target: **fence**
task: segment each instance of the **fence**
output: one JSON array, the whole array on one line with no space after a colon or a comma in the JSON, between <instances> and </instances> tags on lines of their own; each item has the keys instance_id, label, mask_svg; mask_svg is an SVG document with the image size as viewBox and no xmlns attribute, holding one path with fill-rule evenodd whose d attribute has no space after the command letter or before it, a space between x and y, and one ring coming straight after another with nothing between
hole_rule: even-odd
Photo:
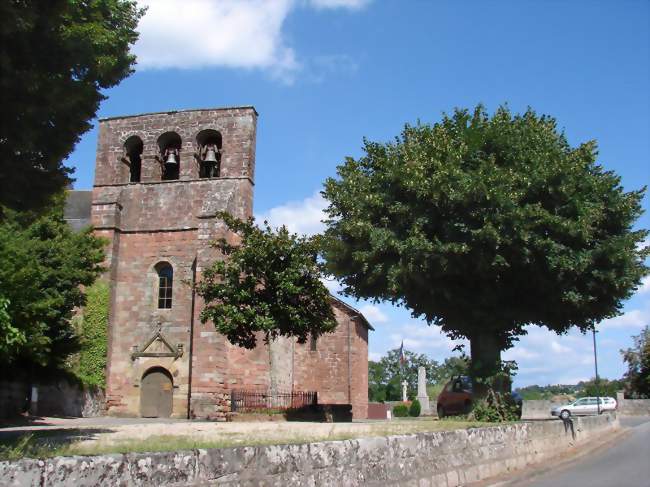
<instances>
[{"instance_id":1,"label":"fence","mask_svg":"<svg viewBox=\"0 0 650 487\"><path fill-rule=\"evenodd\" d=\"M294 409L317 404L317 391L301 391L281 392L242 390L233 390L231 393L231 412L259 412L284 411L288 409Z\"/></svg>"}]
</instances>

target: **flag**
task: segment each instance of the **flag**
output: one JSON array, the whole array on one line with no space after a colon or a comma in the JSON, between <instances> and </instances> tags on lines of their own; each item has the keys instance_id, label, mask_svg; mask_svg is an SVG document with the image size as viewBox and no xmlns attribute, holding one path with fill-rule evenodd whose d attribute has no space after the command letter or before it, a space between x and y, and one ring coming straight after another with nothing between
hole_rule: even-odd
<instances>
[{"instance_id":1,"label":"flag","mask_svg":"<svg viewBox=\"0 0 650 487\"><path fill-rule=\"evenodd\" d=\"M403 367L406 361L405 354L404 356L404 351L403 340L402 342L399 351L399 357L400 365Z\"/></svg>"}]
</instances>

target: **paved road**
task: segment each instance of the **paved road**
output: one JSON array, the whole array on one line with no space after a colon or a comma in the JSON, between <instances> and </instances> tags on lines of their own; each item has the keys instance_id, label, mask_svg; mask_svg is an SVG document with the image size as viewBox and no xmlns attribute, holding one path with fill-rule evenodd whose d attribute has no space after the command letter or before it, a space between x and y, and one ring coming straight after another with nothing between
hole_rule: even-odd
<instances>
[{"instance_id":1,"label":"paved road","mask_svg":"<svg viewBox=\"0 0 650 487\"><path fill-rule=\"evenodd\" d=\"M629 433L620 440L578 460L554 472L550 472L533 479L516 483L513 487L621 487L650 487L650 417L621 418L621 425L630 429Z\"/></svg>"}]
</instances>

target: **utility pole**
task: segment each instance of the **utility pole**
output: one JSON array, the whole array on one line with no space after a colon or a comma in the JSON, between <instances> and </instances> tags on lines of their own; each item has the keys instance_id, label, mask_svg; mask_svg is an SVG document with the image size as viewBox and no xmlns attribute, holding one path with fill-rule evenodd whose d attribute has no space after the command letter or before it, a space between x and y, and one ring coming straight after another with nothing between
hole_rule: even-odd
<instances>
[{"instance_id":1,"label":"utility pole","mask_svg":"<svg viewBox=\"0 0 650 487\"><path fill-rule=\"evenodd\" d=\"M595 323L592 327L593 343L594 354L595 372L595 383L597 398L597 411L600 416L600 398L599 381L598 368L597 357L596 338L596 334Z\"/></svg>"}]
</instances>

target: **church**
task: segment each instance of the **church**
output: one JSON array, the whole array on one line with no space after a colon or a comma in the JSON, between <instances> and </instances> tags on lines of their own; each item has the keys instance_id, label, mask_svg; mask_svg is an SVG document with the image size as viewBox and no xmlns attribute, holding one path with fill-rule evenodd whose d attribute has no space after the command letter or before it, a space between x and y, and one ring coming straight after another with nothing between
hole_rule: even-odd
<instances>
[{"instance_id":1,"label":"church","mask_svg":"<svg viewBox=\"0 0 650 487\"><path fill-rule=\"evenodd\" d=\"M304 344L283 337L266 345L261 339L252 351L231 344L208 323L201 323L199 317L203 304L191 285L201 279L202 271L218 258L210 243L216 239L233 237L215 214L223 210L245 220L253 215L257 113L253 106L164 112L100 119L93 193L72 192L70 200L88 200L88 215L79 214L71 223L92 222L96 235L106 239L106 276L111 288L108 335L107 410L108 415L127 416L226 419L233 409L233 397L246 391L263 395L316 393L318 404L352 404L353 418L367 418L368 393L368 333L372 327L360 312L335 297L330 297L338 325L335 331Z\"/></svg>"}]
</instances>

